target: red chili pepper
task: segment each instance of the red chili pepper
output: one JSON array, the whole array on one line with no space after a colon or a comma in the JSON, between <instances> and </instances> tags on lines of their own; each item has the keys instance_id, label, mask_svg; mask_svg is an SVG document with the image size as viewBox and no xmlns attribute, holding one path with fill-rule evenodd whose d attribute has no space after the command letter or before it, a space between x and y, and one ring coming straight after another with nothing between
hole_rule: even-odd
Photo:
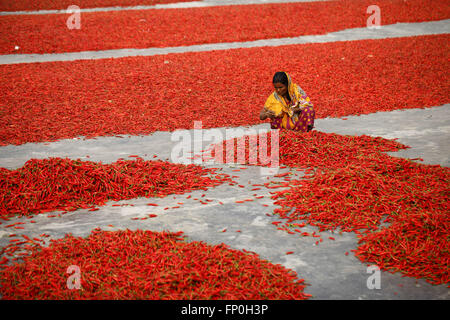
<instances>
[{"instance_id":1,"label":"red chili pepper","mask_svg":"<svg viewBox=\"0 0 450 320\"><path fill-rule=\"evenodd\" d=\"M99 210L93 205L103 205L109 200L119 201L118 200L135 198L141 196L152 196L159 197L218 185L232 180L226 175L207 175L215 173L216 169L207 169L193 165L188 166L159 161L145 161L140 158L108 164L99 164L94 162L56 158L41 159L31 159L21 168L10 171L5 169L1 172L6 182L0 187L0 198L4 199L0 205L0 217L19 215L27 215L64 209L72 211L82 207L91 211ZM60 214L48 214L49 218L60 216ZM33 196L21 197L22 194L32 194ZM26 183L26 181L33 181L33 183Z\"/></svg>"},{"instance_id":2,"label":"red chili pepper","mask_svg":"<svg viewBox=\"0 0 450 320\"><path fill-rule=\"evenodd\" d=\"M0 291L3 297L9 299L39 298L74 299L175 299L243 299L250 300L258 298L279 299L306 299L311 296L303 292L305 287L303 279L298 280L296 274L280 265L274 265L265 260L261 260L255 253L230 249L224 244L213 246L194 241L186 242L181 237L183 232L173 233L136 230L102 231L96 228L88 238L76 238L70 235L62 239L54 240L46 247L37 246L30 248L32 254L23 256L24 262L4 267L0 272ZM69 275L65 275L66 265L78 265L81 271L81 290L67 290L65 284ZM30 285L41 288L39 294L30 289ZM228 275L223 282L223 274Z\"/></svg>"}]
</instances>

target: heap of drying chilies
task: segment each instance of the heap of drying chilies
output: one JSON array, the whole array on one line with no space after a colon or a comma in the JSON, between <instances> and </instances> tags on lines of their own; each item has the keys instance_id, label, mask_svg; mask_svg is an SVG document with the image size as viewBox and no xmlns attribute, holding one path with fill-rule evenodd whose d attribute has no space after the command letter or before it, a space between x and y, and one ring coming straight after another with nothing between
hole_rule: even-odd
<instances>
[{"instance_id":1,"label":"heap of drying chilies","mask_svg":"<svg viewBox=\"0 0 450 320\"><path fill-rule=\"evenodd\" d=\"M57 210L71 211L82 208L90 208L95 211L95 205L104 205L108 200L115 201L124 200L139 197L163 197L169 194L179 194L198 189L206 189L230 180L226 174L217 174L214 169L203 168L196 165L189 165L175 164L163 161L145 161L137 156L135 160L121 160L108 164L86 161L57 158L41 159L32 159L26 162L23 167L15 170L0 169L0 218L7 219L13 215L27 216L39 213Z\"/></svg>"},{"instance_id":2,"label":"heap of drying chilies","mask_svg":"<svg viewBox=\"0 0 450 320\"><path fill-rule=\"evenodd\" d=\"M295 272L261 259L252 252L233 250L224 245L211 246L201 242L184 242L179 233L140 231L103 231L96 228L87 239L68 235L64 239L52 240L46 246L45 234L31 238L22 233L21 238L10 240L10 244L0 250L0 293L3 299L257 299L306 299L311 296L303 292L305 285ZM73 210L101 205L110 200L120 200L138 197L160 197L197 189L205 189L231 180L227 174L217 174L215 169L206 169L199 166L175 164L161 161L121 160L111 164L56 158L39 160L33 159L17 170L0 169L0 218L7 220L13 215L26 216L53 210ZM80 271L78 281L71 282L71 266ZM8 264L7 255L16 257L12 261L24 260L15 264ZM6 227L21 228L16 223Z\"/></svg>"},{"instance_id":3,"label":"heap of drying chilies","mask_svg":"<svg viewBox=\"0 0 450 320\"><path fill-rule=\"evenodd\" d=\"M285 190L274 192L272 197L279 206L274 212L287 221L285 227L296 221L301 220L318 227L320 231L327 230L358 233L359 247L354 252L361 261L376 264L383 269L391 272L400 271L406 276L424 279L433 284L447 284L450 280L450 216L448 216L450 199L450 169L436 165L424 165L408 159L396 158L385 153L399 150L406 147L394 141L366 136L345 136L314 131L303 135L292 131L281 131L279 141L279 160L281 165L300 168L314 168L314 173L304 180L290 180ZM246 155L251 153L249 139L245 136L246 148ZM235 140L235 162L238 158L238 140ZM267 149L271 149L270 134L267 134ZM226 153L226 141L219 149ZM256 144L256 148L264 147Z\"/></svg>"},{"instance_id":4,"label":"heap of drying chilies","mask_svg":"<svg viewBox=\"0 0 450 320\"><path fill-rule=\"evenodd\" d=\"M0 273L0 291L4 299L123 299L156 299L160 300L229 299L237 300L274 299L307 299L310 295L303 293L304 285L302 280L298 280L296 273L280 265L274 265L251 252L234 250L223 244L213 246L197 241L187 242L180 237L182 233L157 232L137 230L107 231L95 229L87 239L68 235L64 239L53 240L48 247L33 247L31 254L22 263L6 266Z\"/></svg>"}]
</instances>

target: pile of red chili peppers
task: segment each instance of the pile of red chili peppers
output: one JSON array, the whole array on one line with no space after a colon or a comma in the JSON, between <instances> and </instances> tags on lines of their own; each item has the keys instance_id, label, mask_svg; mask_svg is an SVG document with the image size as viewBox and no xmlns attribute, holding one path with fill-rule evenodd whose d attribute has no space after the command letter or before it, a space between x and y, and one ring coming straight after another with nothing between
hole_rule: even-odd
<instances>
[{"instance_id":1,"label":"pile of red chili peppers","mask_svg":"<svg viewBox=\"0 0 450 320\"><path fill-rule=\"evenodd\" d=\"M75 237L69 234L64 239L53 240L48 247L34 246L29 256L21 263L7 266L0 270L0 286L3 299L132 299L156 299L160 300L173 299L179 300L188 299L231 299L235 300L278 299L307 299L310 295L303 293L304 280L298 280L296 273L278 264L274 265L251 252L234 250L223 244L212 246L199 241L186 242L180 237L182 233L157 232L136 230L106 231L95 229L88 238ZM68 284L70 275L66 270L71 266L78 266L81 286L77 289Z\"/></svg>"},{"instance_id":2,"label":"pile of red chili peppers","mask_svg":"<svg viewBox=\"0 0 450 320\"><path fill-rule=\"evenodd\" d=\"M406 147L394 141L366 136L345 136L314 131L304 134L291 131L280 131L279 151L280 155L280 164L295 168L314 168L306 179L292 180L286 177L288 190L274 192L272 197L280 208L275 209L274 213L287 220L284 226L277 224L278 229L284 229L288 231L294 222L301 220L318 227L320 231L327 230L358 233L360 247L354 252L358 258L365 262L376 263L380 268L390 271L400 271L407 276L425 279L434 284L444 284L450 282L450 243L449 239L450 219L448 215L450 199L450 169L436 165L424 165L411 160L393 157L383 152L396 151ZM246 155L250 153L248 139L246 138ZM235 161L237 161L237 139L235 139ZM269 154L270 155L270 134L267 135ZM226 153L226 141L221 146Z\"/></svg>"},{"instance_id":3,"label":"pile of red chili peppers","mask_svg":"<svg viewBox=\"0 0 450 320\"><path fill-rule=\"evenodd\" d=\"M366 8L374 3L370 0L341 0L337 1L314 1L299 3L285 3L281 5L276 3L208 7L204 8L188 8L173 10L132 10L117 12L82 12L81 29L67 30L66 21L71 14L43 15L20 15L0 16L3 34L0 40L0 54L29 53L55 53L134 48L169 47L215 43L238 42L323 34L353 28L362 28L367 26ZM446 0L434 0L431 7L428 0L376 0L382 14L381 25L403 23L444 20L450 18L450 6ZM77 0L76 4L81 8L91 7L100 2L115 2L112 0ZM72 4L71 0L64 0L68 5L59 4L59 9L65 9ZM58 4L48 5L43 2L40 6L46 9L55 8ZM165 37L154 37L155 33L163 33ZM0 4L0 12L4 6L4 0ZM286 19L287 16L295 16L295 19ZM129 3L138 0L126 0ZM269 19L271 28L267 27ZM92 2L85 5L81 2ZM17 50L13 44L18 44Z\"/></svg>"},{"instance_id":4,"label":"pile of red chili peppers","mask_svg":"<svg viewBox=\"0 0 450 320\"><path fill-rule=\"evenodd\" d=\"M268 96L273 92L272 79L273 70L292 70L291 76L305 91L314 103L317 118L338 117L408 108L419 108L443 105L448 102L447 71L450 67L447 47L441 44L449 42L450 34L386 39L304 44L288 46L223 50L126 58L0 65L0 91L9 93L0 97L0 145L20 144L78 137L91 137L123 134L136 135L149 134L156 131L168 131L193 128L194 121L201 120L203 128L246 126L261 123L258 115ZM421 73L417 72L417 65L421 65Z\"/></svg>"},{"instance_id":5,"label":"pile of red chili peppers","mask_svg":"<svg viewBox=\"0 0 450 320\"><path fill-rule=\"evenodd\" d=\"M160 161L145 161L138 157L134 160L119 160L111 164L104 164L95 162L57 158L41 159L32 159L26 162L24 166L16 170L8 170L0 167L0 217L5 218L16 215L28 215L57 210L72 211L81 208L92 208L96 206L105 204L109 200L116 201L141 197L163 197L169 194L181 194L191 190L206 189L230 180L229 175L216 173L216 169L209 169L194 165L183 165Z\"/></svg>"},{"instance_id":6,"label":"pile of red chili peppers","mask_svg":"<svg viewBox=\"0 0 450 320\"><path fill-rule=\"evenodd\" d=\"M72 0L5 0L0 3L0 11L11 11L34 10L49 10L53 9L62 10L70 6L75 4L81 8L89 8L106 7L123 6L154 5L168 3L192 1L190 0L77 0L76 2Z\"/></svg>"}]
</instances>

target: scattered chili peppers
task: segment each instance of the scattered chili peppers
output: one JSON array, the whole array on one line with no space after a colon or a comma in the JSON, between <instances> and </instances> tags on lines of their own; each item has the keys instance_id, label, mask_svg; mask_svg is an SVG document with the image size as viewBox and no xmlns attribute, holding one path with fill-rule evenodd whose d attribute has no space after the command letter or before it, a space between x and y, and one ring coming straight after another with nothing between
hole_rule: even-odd
<instances>
[{"instance_id":1,"label":"scattered chili peppers","mask_svg":"<svg viewBox=\"0 0 450 320\"><path fill-rule=\"evenodd\" d=\"M450 270L449 240L450 220L448 216L450 199L450 169L436 165L424 165L405 159L392 157L384 153L406 147L395 142L379 138L342 136L317 132L302 135L286 131L280 139L280 162L293 167L313 166L317 169L312 178L293 183L289 189L278 192L272 197L280 207L273 211L281 217L290 221L304 220L322 230L332 230L339 229L346 232L356 232L359 236L359 247L354 254L363 262L375 263L384 270L399 271L410 277L423 278L434 284L444 284L449 282ZM389 225L380 228L381 223Z\"/></svg>"},{"instance_id":2,"label":"scattered chili peppers","mask_svg":"<svg viewBox=\"0 0 450 320\"><path fill-rule=\"evenodd\" d=\"M304 279L298 279L296 273L278 264L274 265L251 252L234 250L223 244L212 246L199 241L187 242L181 237L182 233L157 232L137 230L107 231L95 229L87 239L66 234L65 238L52 241L48 247L37 245L31 248L28 254L22 257L23 262L7 265L7 258L0 259L0 292L4 299L57 299L119 299L123 300L138 299L176 300L215 299L251 300L274 299L307 299L311 296L303 292L305 288ZM80 268L81 289L68 289L67 284L68 275L65 270L73 264Z\"/></svg>"},{"instance_id":3,"label":"scattered chili peppers","mask_svg":"<svg viewBox=\"0 0 450 320\"><path fill-rule=\"evenodd\" d=\"M339 229L345 232L356 232L360 238L358 250L354 254L363 262L375 263L384 270L399 271L408 276L422 278L434 284L449 283L450 268L449 241L450 220L448 216L450 199L450 169L436 165L427 165L416 163L408 159L396 158L385 153L399 150L407 147L393 140L387 140L379 137L359 136L345 136L314 131L305 134L292 131L280 131L279 144L279 162L292 168L312 169L308 178L300 180L291 180L288 184L280 185L288 189L273 192L272 198L279 207L273 211L281 218L288 220L283 225L281 221L272 222L278 229L293 233L289 228L306 224L293 224L293 222L303 220L322 231ZM294 229L303 236L321 237L317 234ZM267 153L270 154L270 134L267 134ZM279 187L271 182L266 184L267 188ZM246 148L246 156L250 153L248 142ZM390 225L380 229L381 223ZM249 164L247 156L244 163Z\"/></svg>"},{"instance_id":4,"label":"scattered chili peppers","mask_svg":"<svg viewBox=\"0 0 450 320\"><path fill-rule=\"evenodd\" d=\"M216 169L208 169L193 165L183 165L160 161L145 161L140 158L125 161L121 160L111 164L105 164L86 161L57 158L41 159L32 159L26 162L23 167L16 170L0 170L0 216L7 217L17 215L28 215L57 210L64 210L71 211L81 208L92 208L88 211L99 210L91 206L103 205L110 200L116 201L140 197L164 197L170 194L181 194L188 191L213 187L230 180L227 174L217 174ZM12 227L22 223L14 223L5 227Z\"/></svg>"}]
</instances>

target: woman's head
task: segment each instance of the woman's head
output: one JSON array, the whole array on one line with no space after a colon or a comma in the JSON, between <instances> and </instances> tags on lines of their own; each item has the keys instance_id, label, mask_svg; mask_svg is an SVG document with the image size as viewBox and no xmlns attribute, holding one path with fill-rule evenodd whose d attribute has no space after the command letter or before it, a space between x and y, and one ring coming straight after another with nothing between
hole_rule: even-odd
<instances>
[{"instance_id":1,"label":"woman's head","mask_svg":"<svg viewBox=\"0 0 450 320\"><path fill-rule=\"evenodd\" d=\"M289 97L288 90L288 85L289 81L287 76L285 72L276 72L273 78L273 83L276 93L281 96L285 96Z\"/></svg>"}]
</instances>

